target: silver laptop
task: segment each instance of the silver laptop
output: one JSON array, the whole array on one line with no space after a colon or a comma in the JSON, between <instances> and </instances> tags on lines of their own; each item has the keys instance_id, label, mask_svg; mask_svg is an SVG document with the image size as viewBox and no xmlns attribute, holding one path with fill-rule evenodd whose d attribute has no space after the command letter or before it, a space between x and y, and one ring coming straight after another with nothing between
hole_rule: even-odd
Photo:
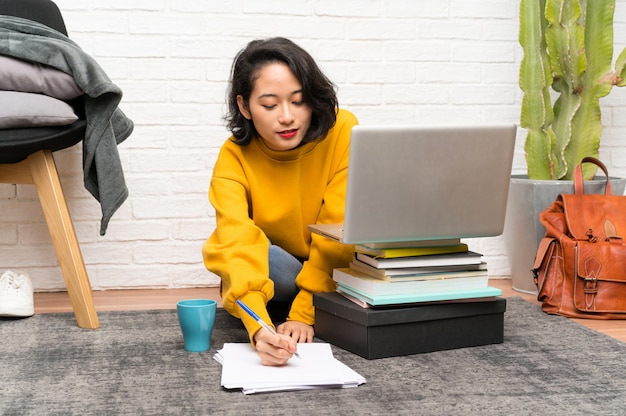
<instances>
[{"instance_id":1,"label":"silver laptop","mask_svg":"<svg viewBox=\"0 0 626 416\"><path fill-rule=\"evenodd\" d=\"M422 245L426 242L465 238L495 236L503 231L517 126L513 124L501 125L437 127L413 126L356 126L352 129L344 220L344 224L323 224L309 225L309 230L347 244L369 244L376 243L380 246L401 246Z\"/></svg>"}]
</instances>

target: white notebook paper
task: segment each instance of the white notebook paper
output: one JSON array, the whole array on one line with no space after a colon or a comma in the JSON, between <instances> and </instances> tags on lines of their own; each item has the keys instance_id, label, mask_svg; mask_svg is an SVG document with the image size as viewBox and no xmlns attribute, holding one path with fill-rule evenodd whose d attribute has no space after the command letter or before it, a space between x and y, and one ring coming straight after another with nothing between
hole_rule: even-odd
<instances>
[{"instance_id":1,"label":"white notebook paper","mask_svg":"<svg viewBox=\"0 0 626 416\"><path fill-rule=\"evenodd\" d=\"M221 385L228 389L242 389L243 394L324 388L341 388L356 387L366 382L365 378L334 358L330 345L326 343L299 343L297 349L301 358L292 357L285 366L275 367L262 365L256 350L248 343L225 343L223 347L213 357L222 364L222 372Z\"/></svg>"}]
</instances>

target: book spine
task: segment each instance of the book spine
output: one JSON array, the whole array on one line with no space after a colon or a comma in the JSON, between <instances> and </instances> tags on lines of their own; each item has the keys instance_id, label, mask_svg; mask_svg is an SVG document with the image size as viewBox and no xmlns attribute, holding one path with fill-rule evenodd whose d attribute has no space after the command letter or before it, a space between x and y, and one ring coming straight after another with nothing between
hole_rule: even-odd
<instances>
[{"instance_id":1,"label":"book spine","mask_svg":"<svg viewBox=\"0 0 626 416\"><path fill-rule=\"evenodd\" d=\"M435 292L423 294L384 295L370 296L352 288L341 285L339 285L338 289L348 294L373 306L377 306L412 303L420 303L447 300L468 299L502 296L502 290L488 286L486 288L469 290Z\"/></svg>"},{"instance_id":2,"label":"book spine","mask_svg":"<svg viewBox=\"0 0 626 416\"><path fill-rule=\"evenodd\" d=\"M448 246L438 246L426 247L406 248L380 249L371 249L361 246L355 246L355 251L375 257L380 258L396 258L420 256L466 252L468 251L468 245L464 243L460 243L460 244Z\"/></svg>"},{"instance_id":3,"label":"book spine","mask_svg":"<svg viewBox=\"0 0 626 416\"><path fill-rule=\"evenodd\" d=\"M457 265L462 265L477 264L481 262L481 255L471 252L461 253L457 256L442 254L427 256L409 257L389 259L380 259L361 253L356 252L356 258L361 261L379 269L389 268L410 267L430 266Z\"/></svg>"},{"instance_id":4,"label":"book spine","mask_svg":"<svg viewBox=\"0 0 626 416\"><path fill-rule=\"evenodd\" d=\"M357 276L352 275L348 272L341 269L335 269L333 273L333 279L340 284L363 292L369 295L396 295L416 293L424 293L455 290L463 290L484 288L488 286L488 276L483 276L461 277L418 280L392 282L385 282L374 279L370 280Z\"/></svg>"}]
</instances>

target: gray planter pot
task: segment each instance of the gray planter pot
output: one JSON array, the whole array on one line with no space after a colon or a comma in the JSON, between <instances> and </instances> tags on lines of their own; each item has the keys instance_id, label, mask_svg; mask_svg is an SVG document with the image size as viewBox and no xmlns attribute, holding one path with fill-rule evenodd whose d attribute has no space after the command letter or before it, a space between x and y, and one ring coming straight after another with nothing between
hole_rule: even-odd
<instances>
[{"instance_id":1,"label":"gray planter pot","mask_svg":"<svg viewBox=\"0 0 626 416\"><path fill-rule=\"evenodd\" d=\"M525 293L536 294L537 290L531 272L539 243L544 236L546 230L539 221L539 214L549 206L556 199L559 194L574 194L574 181L530 180L524 175L512 175L510 184L505 225L503 234L512 277L512 286L514 290ZM593 180L584 182L584 192L591 194L600 194L605 192L605 177L599 176ZM613 195L623 195L626 182L626 178L618 178L610 177Z\"/></svg>"}]
</instances>

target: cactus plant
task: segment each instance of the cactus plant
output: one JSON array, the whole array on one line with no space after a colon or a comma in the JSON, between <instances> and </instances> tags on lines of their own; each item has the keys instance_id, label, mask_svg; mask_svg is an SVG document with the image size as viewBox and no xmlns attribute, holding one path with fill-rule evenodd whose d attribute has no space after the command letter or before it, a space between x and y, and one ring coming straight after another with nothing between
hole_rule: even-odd
<instances>
[{"instance_id":1,"label":"cactus plant","mask_svg":"<svg viewBox=\"0 0 626 416\"><path fill-rule=\"evenodd\" d=\"M615 0L521 0L519 40L524 53L520 69L519 83L523 94L520 125L527 130L525 149L529 179L555 179L572 180L575 165L585 156L598 157L602 130L600 99L608 94L614 86L626 86L626 49L622 50L612 70L613 50L613 24ZM586 163L584 175L587 180L595 174L595 166Z\"/></svg>"}]
</instances>

